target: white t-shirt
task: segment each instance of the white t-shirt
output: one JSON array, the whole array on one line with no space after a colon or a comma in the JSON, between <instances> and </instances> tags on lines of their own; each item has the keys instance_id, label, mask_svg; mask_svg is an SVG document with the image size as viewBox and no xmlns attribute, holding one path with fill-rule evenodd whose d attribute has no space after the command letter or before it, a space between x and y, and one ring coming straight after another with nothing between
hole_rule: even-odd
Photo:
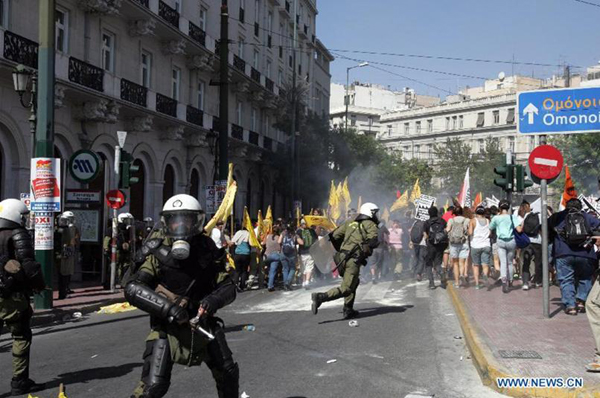
<instances>
[{"instance_id":1,"label":"white t-shirt","mask_svg":"<svg viewBox=\"0 0 600 398\"><path fill-rule=\"evenodd\" d=\"M222 237L222 233L220 229L215 227L215 228L212 229L211 234L211 238L215 243L218 249L221 249L223 246Z\"/></svg>"}]
</instances>

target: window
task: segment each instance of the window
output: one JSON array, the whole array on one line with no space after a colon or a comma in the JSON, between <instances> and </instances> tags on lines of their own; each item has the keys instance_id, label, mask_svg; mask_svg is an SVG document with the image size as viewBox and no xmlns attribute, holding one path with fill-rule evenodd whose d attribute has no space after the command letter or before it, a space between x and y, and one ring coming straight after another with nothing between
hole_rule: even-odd
<instances>
[{"instance_id":1,"label":"window","mask_svg":"<svg viewBox=\"0 0 600 398\"><path fill-rule=\"evenodd\" d=\"M259 68L259 52L255 50L253 53L253 65L254 69L258 70Z\"/></svg>"},{"instance_id":2,"label":"window","mask_svg":"<svg viewBox=\"0 0 600 398\"><path fill-rule=\"evenodd\" d=\"M254 108L252 108L251 113L251 131L256 132L257 130L258 125L257 120L257 110Z\"/></svg>"},{"instance_id":3,"label":"window","mask_svg":"<svg viewBox=\"0 0 600 398\"><path fill-rule=\"evenodd\" d=\"M513 136L508 138L508 147L507 149L514 153L515 151L515 137Z\"/></svg>"},{"instance_id":4,"label":"window","mask_svg":"<svg viewBox=\"0 0 600 398\"><path fill-rule=\"evenodd\" d=\"M495 125L499 124L500 120L500 114L499 110L495 110L494 112L493 110L493 124Z\"/></svg>"},{"instance_id":5,"label":"window","mask_svg":"<svg viewBox=\"0 0 600 398\"><path fill-rule=\"evenodd\" d=\"M204 110L205 87L205 83L203 81L199 81L198 84L198 91L197 95L198 99L198 109L203 110Z\"/></svg>"},{"instance_id":6,"label":"window","mask_svg":"<svg viewBox=\"0 0 600 398\"><path fill-rule=\"evenodd\" d=\"M514 124L515 122L515 108L509 108L508 111L506 122L508 124Z\"/></svg>"},{"instance_id":7,"label":"window","mask_svg":"<svg viewBox=\"0 0 600 398\"><path fill-rule=\"evenodd\" d=\"M428 144L427 146L427 150L428 158L429 160L433 160L433 144Z\"/></svg>"},{"instance_id":8,"label":"window","mask_svg":"<svg viewBox=\"0 0 600 398\"><path fill-rule=\"evenodd\" d=\"M476 126L479 127L483 127L485 124L485 115L483 112L479 112L481 113L478 113L477 122Z\"/></svg>"},{"instance_id":9,"label":"window","mask_svg":"<svg viewBox=\"0 0 600 398\"><path fill-rule=\"evenodd\" d=\"M528 137L529 139L528 151L530 152L534 150L536 146L536 136L531 135L531 136Z\"/></svg>"},{"instance_id":10,"label":"window","mask_svg":"<svg viewBox=\"0 0 600 398\"><path fill-rule=\"evenodd\" d=\"M413 155L415 159L419 159L420 157L420 145L415 145L414 148ZM417 123L419 123L418 121Z\"/></svg>"},{"instance_id":11,"label":"window","mask_svg":"<svg viewBox=\"0 0 600 398\"><path fill-rule=\"evenodd\" d=\"M244 58L244 39L240 37L238 43L238 57L242 59Z\"/></svg>"},{"instance_id":12,"label":"window","mask_svg":"<svg viewBox=\"0 0 600 398\"><path fill-rule=\"evenodd\" d=\"M173 67L172 72L172 98L176 100L179 100L180 91L181 75L181 71L178 67Z\"/></svg>"},{"instance_id":13,"label":"window","mask_svg":"<svg viewBox=\"0 0 600 398\"><path fill-rule=\"evenodd\" d=\"M174 3L175 9L179 14L181 14L182 10L182 4L181 4L183 0L175 0L175 5Z\"/></svg>"},{"instance_id":14,"label":"window","mask_svg":"<svg viewBox=\"0 0 600 398\"><path fill-rule=\"evenodd\" d=\"M242 102L238 100L237 103L236 107L237 125L241 126L242 125L243 111L243 104Z\"/></svg>"},{"instance_id":15,"label":"window","mask_svg":"<svg viewBox=\"0 0 600 398\"><path fill-rule=\"evenodd\" d=\"M408 146L404 146L403 148L403 152L406 157L408 156L410 147Z\"/></svg>"},{"instance_id":16,"label":"window","mask_svg":"<svg viewBox=\"0 0 600 398\"><path fill-rule=\"evenodd\" d=\"M427 131L428 133L432 133L433 131L433 121L434 120L431 119L427 120Z\"/></svg>"},{"instance_id":17,"label":"window","mask_svg":"<svg viewBox=\"0 0 600 398\"><path fill-rule=\"evenodd\" d=\"M446 117L445 124L445 130L450 130L450 117Z\"/></svg>"},{"instance_id":18,"label":"window","mask_svg":"<svg viewBox=\"0 0 600 398\"><path fill-rule=\"evenodd\" d=\"M152 63L152 55L146 51L142 51L141 58L141 77L142 85L147 88L150 88L151 83Z\"/></svg>"},{"instance_id":19,"label":"window","mask_svg":"<svg viewBox=\"0 0 600 398\"><path fill-rule=\"evenodd\" d=\"M458 121L458 127L459 129L463 129L464 127L464 119L463 115L460 115Z\"/></svg>"},{"instance_id":20,"label":"window","mask_svg":"<svg viewBox=\"0 0 600 398\"><path fill-rule=\"evenodd\" d=\"M109 72L114 72L114 65L115 43L115 35L111 33L107 32L102 32L102 65L103 69Z\"/></svg>"},{"instance_id":21,"label":"window","mask_svg":"<svg viewBox=\"0 0 600 398\"><path fill-rule=\"evenodd\" d=\"M485 152L485 144L484 139L479 139L478 142L478 152L481 153Z\"/></svg>"},{"instance_id":22,"label":"window","mask_svg":"<svg viewBox=\"0 0 600 398\"><path fill-rule=\"evenodd\" d=\"M7 28L8 28L9 12L9 1L11 0L0 0L0 27Z\"/></svg>"},{"instance_id":23,"label":"window","mask_svg":"<svg viewBox=\"0 0 600 398\"><path fill-rule=\"evenodd\" d=\"M270 79L271 77L271 70L272 64L270 60L267 60L266 63L266 72L265 70L266 77Z\"/></svg>"},{"instance_id":24,"label":"window","mask_svg":"<svg viewBox=\"0 0 600 398\"><path fill-rule=\"evenodd\" d=\"M416 123L416 133L417 135L421 134L421 123L422 122L418 121Z\"/></svg>"},{"instance_id":25,"label":"window","mask_svg":"<svg viewBox=\"0 0 600 398\"><path fill-rule=\"evenodd\" d=\"M58 6L55 11L55 42L56 50L64 53L68 52L68 36L69 14L66 10ZM0 25L2 25L1 21L2 19L0 15ZM0 8L1 11L1 5Z\"/></svg>"},{"instance_id":26,"label":"window","mask_svg":"<svg viewBox=\"0 0 600 398\"><path fill-rule=\"evenodd\" d=\"M351 115L351 126L356 126L356 115Z\"/></svg>"},{"instance_id":27,"label":"window","mask_svg":"<svg viewBox=\"0 0 600 398\"><path fill-rule=\"evenodd\" d=\"M245 0L240 0L239 19L240 22L243 23L245 22Z\"/></svg>"},{"instance_id":28,"label":"window","mask_svg":"<svg viewBox=\"0 0 600 398\"><path fill-rule=\"evenodd\" d=\"M283 84L283 70L281 69L279 69L278 74L278 86L280 86L280 88Z\"/></svg>"},{"instance_id":29,"label":"window","mask_svg":"<svg viewBox=\"0 0 600 398\"><path fill-rule=\"evenodd\" d=\"M373 118L372 116L368 116L368 122L369 130L373 125Z\"/></svg>"},{"instance_id":30,"label":"window","mask_svg":"<svg viewBox=\"0 0 600 398\"><path fill-rule=\"evenodd\" d=\"M456 130L457 128L457 116L453 116L452 119L452 130Z\"/></svg>"},{"instance_id":31,"label":"window","mask_svg":"<svg viewBox=\"0 0 600 398\"><path fill-rule=\"evenodd\" d=\"M206 26L207 12L206 8L202 7L200 8L199 21L199 26L202 30L206 32Z\"/></svg>"},{"instance_id":32,"label":"window","mask_svg":"<svg viewBox=\"0 0 600 398\"><path fill-rule=\"evenodd\" d=\"M404 133L405 135L409 135L410 129L410 124L408 123L404 123Z\"/></svg>"},{"instance_id":33,"label":"window","mask_svg":"<svg viewBox=\"0 0 600 398\"><path fill-rule=\"evenodd\" d=\"M388 136L391 136L392 134L393 129L393 125L387 125L388 132Z\"/></svg>"}]
</instances>

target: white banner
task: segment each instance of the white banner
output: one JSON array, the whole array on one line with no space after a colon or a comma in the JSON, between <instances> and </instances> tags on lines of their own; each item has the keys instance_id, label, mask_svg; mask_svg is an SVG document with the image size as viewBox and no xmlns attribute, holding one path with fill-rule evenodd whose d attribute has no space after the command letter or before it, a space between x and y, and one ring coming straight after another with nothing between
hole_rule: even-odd
<instances>
[{"instance_id":1,"label":"white banner","mask_svg":"<svg viewBox=\"0 0 600 398\"><path fill-rule=\"evenodd\" d=\"M428 213L428 209L433 206L434 206L436 202L436 198L431 196L426 195L422 195L415 201L416 211L415 218L419 220L426 221L430 218Z\"/></svg>"},{"instance_id":2,"label":"white banner","mask_svg":"<svg viewBox=\"0 0 600 398\"><path fill-rule=\"evenodd\" d=\"M34 241L35 246L35 250L54 250L54 241L53 237L54 231L54 216L52 212L36 212L35 217L35 237Z\"/></svg>"}]
</instances>

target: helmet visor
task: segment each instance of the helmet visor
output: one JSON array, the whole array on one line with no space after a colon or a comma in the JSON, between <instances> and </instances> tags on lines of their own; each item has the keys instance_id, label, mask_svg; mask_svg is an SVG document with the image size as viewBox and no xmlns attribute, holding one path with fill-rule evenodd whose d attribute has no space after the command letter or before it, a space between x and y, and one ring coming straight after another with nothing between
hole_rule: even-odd
<instances>
[{"instance_id":1,"label":"helmet visor","mask_svg":"<svg viewBox=\"0 0 600 398\"><path fill-rule=\"evenodd\" d=\"M171 238L178 239L187 239L199 233L204 223L205 217L204 212L188 211L179 211L175 212L163 212L162 216L166 235Z\"/></svg>"}]
</instances>

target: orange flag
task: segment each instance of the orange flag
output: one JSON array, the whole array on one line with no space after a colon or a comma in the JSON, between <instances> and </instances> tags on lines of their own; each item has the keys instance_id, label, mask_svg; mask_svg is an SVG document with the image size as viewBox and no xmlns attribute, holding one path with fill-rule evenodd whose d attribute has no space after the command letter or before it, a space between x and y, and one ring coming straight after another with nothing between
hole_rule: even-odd
<instances>
[{"instance_id":1,"label":"orange flag","mask_svg":"<svg viewBox=\"0 0 600 398\"><path fill-rule=\"evenodd\" d=\"M480 191L476 196L474 201L473 208L477 208L478 205L482 203L482 194Z\"/></svg>"},{"instance_id":2,"label":"orange flag","mask_svg":"<svg viewBox=\"0 0 600 398\"><path fill-rule=\"evenodd\" d=\"M565 209L567 201L573 198L577 198L578 197L570 172L569 167L565 165L565 186L560 206L560 210Z\"/></svg>"}]
</instances>

